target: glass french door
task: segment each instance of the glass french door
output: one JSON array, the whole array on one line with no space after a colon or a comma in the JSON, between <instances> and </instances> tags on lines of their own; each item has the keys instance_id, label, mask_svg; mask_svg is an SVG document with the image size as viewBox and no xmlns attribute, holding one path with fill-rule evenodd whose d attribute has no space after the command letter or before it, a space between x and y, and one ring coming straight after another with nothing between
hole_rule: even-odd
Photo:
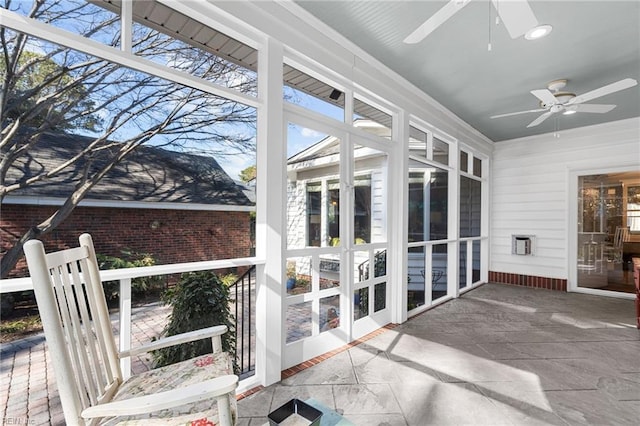
<instances>
[{"instance_id":1,"label":"glass french door","mask_svg":"<svg viewBox=\"0 0 640 426\"><path fill-rule=\"evenodd\" d=\"M286 244L283 284L284 304L284 354L283 369L346 344L390 322L390 294L387 284L387 208L389 153L385 144L336 130L292 113L288 115L287 132Z\"/></svg>"},{"instance_id":2,"label":"glass french door","mask_svg":"<svg viewBox=\"0 0 640 426\"><path fill-rule=\"evenodd\" d=\"M351 333L352 339L356 339L389 323L391 319L390 300L390 289L388 283L388 233L387 222L389 214L389 205L388 201L389 187L388 172L389 160L388 145L372 142L363 138L352 138L351 149L351 163L353 167L350 173L352 180L352 192L350 196L353 201L351 208L352 229L347 230L350 240L349 254L352 316L351 315L352 328Z\"/></svg>"},{"instance_id":3,"label":"glass french door","mask_svg":"<svg viewBox=\"0 0 640 426\"><path fill-rule=\"evenodd\" d=\"M588 289L626 293L634 293L633 276L631 264L632 257L640 255L640 172L631 172L606 173L582 176L578 176L578 208L576 250L577 288Z\"/></svg>"},{"instance_id":4,"label":"glass french door","mask_svg":"<svg viewBox=\"0 0 640 426\"><path fill-rule=\"evenodd\" d=\"M448 193L449 171L444 168L439 167L411 158L409 174L408 236L407 269L407 311L419 310L448 295L448 281L449 245L446 240L448 236Z\"/></svg>"}]
</instances>

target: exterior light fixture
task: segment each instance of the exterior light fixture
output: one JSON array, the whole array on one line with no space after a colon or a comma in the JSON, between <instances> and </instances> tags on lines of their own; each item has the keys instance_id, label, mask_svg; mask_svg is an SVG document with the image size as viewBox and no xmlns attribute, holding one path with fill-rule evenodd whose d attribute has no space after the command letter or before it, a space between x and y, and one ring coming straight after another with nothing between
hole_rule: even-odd
<instances>
[{"instance_id":1,"label":"exterior light fixture","mask_svg":"<svg viewBox=\"0 0 640 426\"><path fill-rule=\"evenodd\" d=\"M550 25L540 25L533 28L528 31L527 32L524 37L528 40L534 40L547 36L552 30L552 26Z\"/></svg>"}]
</instances>

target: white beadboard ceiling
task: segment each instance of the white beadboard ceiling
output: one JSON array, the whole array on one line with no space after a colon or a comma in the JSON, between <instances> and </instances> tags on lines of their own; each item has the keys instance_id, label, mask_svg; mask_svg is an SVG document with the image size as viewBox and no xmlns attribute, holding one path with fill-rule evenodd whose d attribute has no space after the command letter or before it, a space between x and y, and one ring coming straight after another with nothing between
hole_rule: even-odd
<instances>
[{"instance_id":1,"label":"white beadboard ceiling","mask_svg":"<svg viewBox=\"0 0 640 426\"><path fill-rule=\"evenodd\" d=\"M550 24L554 29L548 37L529 42L523 38L511 39L504 27L494 23L496 11L488 0L474 0L421 42L412 45L403 43L403 39L444 5L447 1L309 0L294 0L298 5L425 92L493 141L499 141L640 116L640 86L595 99L589 103L616 104L616 108L605 114L580 113L569 116L557 114L536 127L525 127L541 113L533 113L494 119L488 117L498 114L539 108L539 101L529 91L536 89L545 89L548 82L558 79L569 79L565 90L578 95L625 78L640 80L640 1L590 0L585 1L565 0L545 1L529 0L530 6L540 24ZM490 40L493 48L490 52L487 47Z\"/></svg>"}]
</instances>

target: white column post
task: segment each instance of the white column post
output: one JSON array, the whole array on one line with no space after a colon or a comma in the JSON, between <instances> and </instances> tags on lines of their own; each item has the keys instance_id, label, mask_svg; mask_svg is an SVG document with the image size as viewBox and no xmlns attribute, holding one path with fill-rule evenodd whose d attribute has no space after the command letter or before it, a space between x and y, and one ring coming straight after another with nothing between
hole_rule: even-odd
<instances>
[{"instance_id":1,"label":"white column post","mask_svg":"<svg viewBox=\"0 0 640 426\"><path fill-rule=\"evenodd\" d=\"M490 209L492 194L490 159L487 157L482 157L482 175L481 212L481 236L483 237L480 244L481 248L480 260L481 282L489 282L490 228Z\"/></svg>"},{"instance_id":2,"label":"white column post","mask_svg":"<svg viewBox=\"0 0 640 426\"><path fill-rule=\"evenodd\" d=\"M392 310L391 319L393 323L404 323L407 319L407 292L408 288L407 277L407 260L408 218L407 212L408 204L408 151L409 129L409 117L404 111L400 111L393 126L395 145L390 159L389 188L394 188L389 195L388 200L387 218L390 228L390 236L388 256L391 275L390 283L395 283L390 287L391 295L391 306Z\"/></svg>"},{"instance_id":3,"label":"white column post","mask_svg":"<svg viewBox=\"0 0 640 426\"><path fill-rule=\"evenodd\" d=\"M460 293L460 283L458 270L460 266L458 245L460 238L460 142L456 141L448 147L451 154L449 160L449 164L452 168L449 174L449 198L447 203L449 212L447 219L447 238L451 241L447 246L447 294L457 297Z\"/></svg>"},{"instance_id":4,"label":"white column post","mask_svg":"<svg viewBox=\"0 0 640 426\"><path fill-rule=\"evenodd\" d=\"M261 104L258 109L257 154L257 180L256 203L257 207L256 236L256 256L266 260L264 267L258 267L256 298L256 374L261 384L265 386L280 381L284 343L283 326L285 315L283 311L283 264L285 233L285 218L286 144L285 122L283 118L282 71L283 45L269 38L259 53L258 85Z\"/></svg>"},{"instance_id":5,"label":"white column post","mask_svg":"<svg viewBox=\"0 0 640 426\"><path fill-rule=\"evenodd\" d=\"M131 282L131 278L125 278L120 280L119 316L119 351L129 350L131 347L131 322L132 318L131 303L132 299ZM120 365L123 377L125 380L131 376L131 357L120 358Z\"/></svg>"},{"instance_id":6,"label":"white column post","mask_svg":"<svg viewBox=\"0 0 640 426\"><path fill-rule=\"evenodd\" d=\"M346 315L341 314L341 322L348 317L349 321L345 321L346 330L348 337L348 341L354 340L354 335L353 331L354 325L353 309L354 287L353 273L354 261L354 173L354 146L353 135L350 133L346 135L346 140L341 140L340 151L340 221L339 225L341 257L342 262L340 275L341 283L341 291L343 295L342 301L341 312L345 312ZM374 296L370 295L369 300Z\"/></svg>"},{"instance_id":7,"label":"white column post","mask_svg":"<svg viewBox=\"0 0 640 426\"><path fill-rule=\"evenodd\" d=\"M460 228L460 146L458 141L450 145L450 155L449 164L451 167L449 174L448 189L448 238L451 242L448 243L447 283L448 295L452 295L457 298L459 294L459 248Z\"/></svg>"}]
</instances>

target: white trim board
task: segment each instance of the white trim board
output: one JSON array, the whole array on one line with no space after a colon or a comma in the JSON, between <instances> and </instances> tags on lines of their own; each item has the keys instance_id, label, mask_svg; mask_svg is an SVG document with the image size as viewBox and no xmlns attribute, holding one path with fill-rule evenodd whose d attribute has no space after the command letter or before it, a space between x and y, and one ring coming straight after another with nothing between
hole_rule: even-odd
<instances>
[{"instance_id":1,"label":"white trim board","mask_svg":"<svg viewBox=\"0 0 640 426\"><path fill-rule=\"evenodd\" d=\"M112 208L141 209L199 211L251 212L256 210L255 206L244 206L194 203L156 202L130 201L100 200L84 199L78 205L78 207L97 207ZM6 196L2 204L43 206L63 206L65 199L53 197L32 197Z\"/></svg>"}]
</instances>

